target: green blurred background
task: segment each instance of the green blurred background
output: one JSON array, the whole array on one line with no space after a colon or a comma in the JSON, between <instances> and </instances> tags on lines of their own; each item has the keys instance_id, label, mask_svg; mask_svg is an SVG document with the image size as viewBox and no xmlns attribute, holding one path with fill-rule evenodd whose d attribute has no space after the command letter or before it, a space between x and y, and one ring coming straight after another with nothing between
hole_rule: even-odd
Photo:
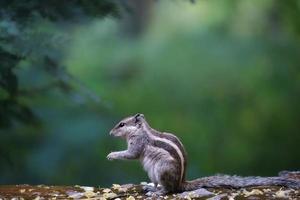
<instances>
[{"instance_id":1,"label":"green blurred background","mask_svg":"<svg viewBox=\"0 0 300 200\"><path fill-rule=\"evenodd\" d=\"M192 1L176 0L172 1L132 0L120 1L98 0L74 0L30 1L2 0L0 4L0 184L36 184L73 185L78 184L108 186L113 183L135 183L148 180L138 161L107 161L106 156L110 151L126 149L125 141L109 137L109 130L122 118L139 112L144 113L151 126L159 130L171 132L180 137L188 153L188 179L219 173L246 175L275 175L281 170L300 170L300 164L300 65L300 0L204 0Z\"/></svg>"}]
</instances>

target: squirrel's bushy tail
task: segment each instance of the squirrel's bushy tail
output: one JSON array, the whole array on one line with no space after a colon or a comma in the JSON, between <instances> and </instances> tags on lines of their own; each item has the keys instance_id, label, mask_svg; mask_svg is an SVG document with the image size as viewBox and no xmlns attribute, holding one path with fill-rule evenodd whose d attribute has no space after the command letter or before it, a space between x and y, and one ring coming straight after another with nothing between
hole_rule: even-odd
<instances>
[{"instance_id":1,"label":"squirrel's bushy tail","mask_svg":"<svg viewBox=\"0 0 300 200\"><path fill-rule=\"evenodd\" d=\"M240 188L250 186L283 186L296 189L300 189L300 180L290 179L288 179L284 177L242 177L238 176L220 175L215 175L217 176L213 176L196 179L192 181L185 181L182 185L181 187L182 191L188 191L195 190L201 188L210 188L208 187L215 188L221 187L236 188Z\"/></svg>"}]
</instances>

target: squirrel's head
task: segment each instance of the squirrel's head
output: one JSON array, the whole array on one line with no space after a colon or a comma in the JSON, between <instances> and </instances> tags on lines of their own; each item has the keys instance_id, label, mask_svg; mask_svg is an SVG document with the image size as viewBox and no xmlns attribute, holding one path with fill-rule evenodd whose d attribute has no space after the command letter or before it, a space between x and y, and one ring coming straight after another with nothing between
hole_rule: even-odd
<instances>
[{"instance_id":1,"label":"squirrel's head","mask_svg":"<svg viewBox=\"0 0 300 200\"><path fill-rule=\"evenodd\" d=\"M145 121L145 118L143 114L137 113L139 114L125 118L118 123L110 132L110 135L117 137L122 137L126 138L128 136L132 134L138 134L142 127L142 125Z\"/></svg>"}]
</instances>

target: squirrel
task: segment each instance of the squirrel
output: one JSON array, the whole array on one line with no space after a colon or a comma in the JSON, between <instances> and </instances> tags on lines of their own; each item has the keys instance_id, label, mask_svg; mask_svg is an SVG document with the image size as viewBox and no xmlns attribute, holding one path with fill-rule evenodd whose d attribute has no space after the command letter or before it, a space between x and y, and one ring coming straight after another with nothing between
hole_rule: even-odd
<instances>
[{"instance_id":1,"label":"squirrel","mask_svg":"<svg viewBox=\"0 0 300 200\"><path fill-rule=\"evenodd\" d=\"M184 147L180 140L174 135L170 133L160 132L150 127L143 114L138 114L122 119L110 132L110 136L120 137L126 139L128 147L127 150L122 151L112 152L107 155L107 160L124 160L139 159L141 162L150 179L154 184L154 186L144 186L144 190L153 192L158 195L164 195L170 193L189 191L207 187L221 187L238 188L250 186L273 185L283 186L300 189L300 180L287 179L286 177L244 177L224 175L218 175L196 179L192 181L186 181L185 178L187 162L187 155Z\"/></svg>"}]
</instances>

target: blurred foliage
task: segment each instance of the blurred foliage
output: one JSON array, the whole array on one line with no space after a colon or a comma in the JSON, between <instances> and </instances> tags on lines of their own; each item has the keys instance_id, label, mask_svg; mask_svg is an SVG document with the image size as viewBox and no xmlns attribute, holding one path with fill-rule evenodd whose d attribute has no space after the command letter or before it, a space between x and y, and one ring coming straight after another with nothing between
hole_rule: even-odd
<instances>
[{"instance_id":1,"label":"blurred foliage","mask_svg":"<svg viewBox=\"0 0 300 200\"><path fill-rule=\"evenodd\" d=\"M63 65L64 49L70 42L72 29L82 23L87 23L97 17L116 14L115 5L107 1L47 1L43 2L35 0L27 1L0 1L0 58L1 62L0 75L0 163L1 183L28 182L38 182L47 181L55 179L54 173L57 168L52 171L48 168L53 159L60 159L63 155L59 153L51 158L51 154L60 149L55 147L55 139L52 146L48 145L52 137L58 138L60 134L56 137L53 133L62 131L67 132L69 126L60 128L63 124L72 123L79 112L84 116L84 111L79 106L91 101L99 107L88 116L94 120L104 113L98 111L105 108L99 104L99 97L91 92L79 81L68 73ZM50 152L45 158L39 158L39 152ZM77 114L68 114L72 112L74 107ZM75 115L72 119L64 115ZM61 174L57 174L57 179L61 178ZM89 129L81 123L85 130ZM90 123L87 118L85 123ZM59 165L60 169L65 165Z\"/></svg>"},{"instance_id":2,"label":"blurred foliage","mask_svg":"<svg viewBox=\"0 0 300 200\"><path fill-rule=\"evenodd\" d=\"M202 0L192 4L187 1L159 1L154 4L148 21L142 21L144 30L139 36L128 37L121 18L115 5L108 1L44 1L31 0L26 2L16 1L1 1L0 6L0 162L0 183L27 183L108 185L113 182L124 183L146 180L146 175L137 162L108 162L105 158L107 153L113 150L125 148L125 142L108 138L108 131L120 118L139 112L143 113L154 128L175 133L181 138L189 154L188 179L215 173L224 173L246 175L273 175L282 169L295 170L300 168L298 144L300 140L300 104L300 45L300 0L250 0L236 1Z\"/></svg>"}]
</instances>

